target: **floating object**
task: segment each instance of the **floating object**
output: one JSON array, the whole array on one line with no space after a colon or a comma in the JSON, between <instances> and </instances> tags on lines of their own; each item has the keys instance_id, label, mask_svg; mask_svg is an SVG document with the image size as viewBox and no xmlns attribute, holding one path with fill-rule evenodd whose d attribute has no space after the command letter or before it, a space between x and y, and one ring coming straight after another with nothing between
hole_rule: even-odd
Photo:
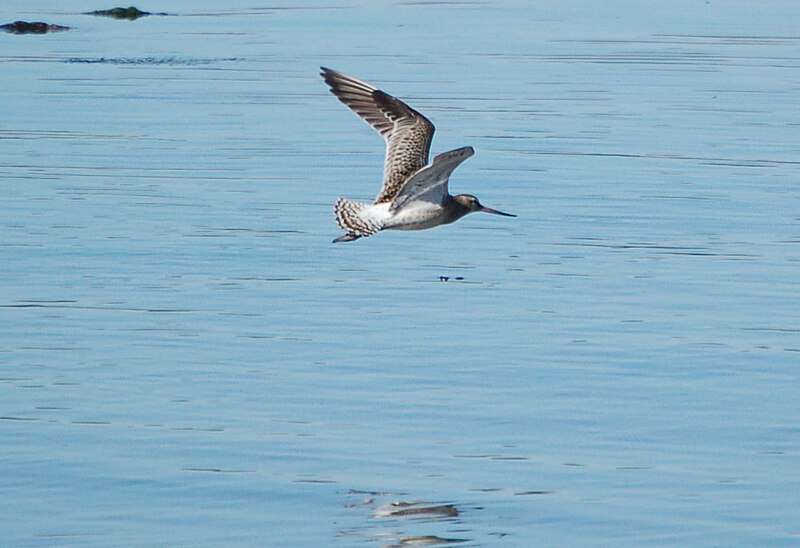
<instances>
[{"instance_id":1,"label":"floating object","mask_svg":"<svg viewBox=\"0 0 800 548\"><path fill-rule=\"evenodd\" d=\"M127 8L120 7L104 10L98 10L86 13L86 15L90 15L108 17L117 19L134 20L143 17L153 15L167 15L163 13L157 14L140 10L134 6L131 6Z\"/></svg>"},{"instance_id":2,"label":"floating object","mask_svg":"<svg viewBox=\"0 0 800 548\"><path fill-rule=\"evenodd\" d=\"M46 23L44 22L37 22L15 21L16 22L0 25L0 28L10 33L17 34L44 34L50 32L55 32L69 30L69 27Z\"/></svg>"},{"instance_id":3,"label":"floating object","mask_svg":"<svg viewBox=\"0 0 800 548\"><path fill-rule=\"evenodd\" d=\"M421 502L392 502L376 509L375 513L375 517L423 516L450 517L456 517L460 515L459 510L452 504L431 505Z\"/></svg>"}]
</instances>

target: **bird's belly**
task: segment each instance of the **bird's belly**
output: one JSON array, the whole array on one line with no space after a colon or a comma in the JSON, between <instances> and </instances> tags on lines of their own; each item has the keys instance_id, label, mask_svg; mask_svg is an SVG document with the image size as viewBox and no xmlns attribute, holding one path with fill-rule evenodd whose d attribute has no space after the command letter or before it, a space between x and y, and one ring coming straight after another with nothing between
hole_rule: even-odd
<instances>
[{"instance_id":1,"label":"bird's belly","mask_svg":"<svg viewBox=\"0 0 800 548\"><path fill-rule=\"evenodd\" d=\"M441 208L415 208L414 209L402 210L398 212L385 222L384 229L399 230L421 230L431 228L447 222Z\"/></svg>"}]
</instances>

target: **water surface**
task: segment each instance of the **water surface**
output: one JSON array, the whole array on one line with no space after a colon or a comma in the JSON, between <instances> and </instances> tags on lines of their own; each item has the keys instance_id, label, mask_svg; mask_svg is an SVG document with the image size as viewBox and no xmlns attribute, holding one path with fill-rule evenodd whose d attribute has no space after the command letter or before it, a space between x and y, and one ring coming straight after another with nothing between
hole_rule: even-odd
<instances>
[{"instance_id":1,"label":"water surface","mask_svg":"<svg viewBox=\"0 0 800 548\"><path fill-rule=\"evenodd\" d=\"M137 7L171 14L124 22L81 14L102 7L78 2L3 2L0 21L41 20L71 27L67 32L35 36L1 35L0 213L0 539L13 546L204 545L333 546L432 543L459 545L796 545L800 534L798 367L800 348L800 203L797 186L800 157L800 17L793 3L683 2L574 2L532 7L526 2L373 2L276 4L183 2ZM330 95L317 73L320 64L357 75L407 100L437 123L434 153L470 144L478 153L455 172L452 191L476 193L485 204L520 215L516 220L476 214L444 228L417 233L387 233L336 247L331 205L339 195L368 200L377 190L383 155L381 139Z\"/></svg>"}]
</instances>

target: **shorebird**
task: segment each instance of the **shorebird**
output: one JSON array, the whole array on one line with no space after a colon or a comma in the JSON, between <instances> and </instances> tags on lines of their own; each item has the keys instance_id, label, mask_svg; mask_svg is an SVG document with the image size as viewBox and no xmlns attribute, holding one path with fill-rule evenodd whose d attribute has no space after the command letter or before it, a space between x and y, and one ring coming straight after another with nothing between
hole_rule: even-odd
<instances>
[{"instance_id":1,"label":"shorebird","mask_svg":"<svg viewBox=\"0 0 800 548\"><path fill-rule=\"evenodd\" d=\"M386 142L383 185L373 204L339 197L334 207L337 223L347 233L335 239L333 243L357 240L386 229L401 230L420 230L454 222L470 212L481 212L510 217L514 215L483 206L475 196L468 194L450 195L448 191L449 177L460 164L474 154L474 149L468 146L449 151L436 156L431 164L427 163L435 127L427 118L400 100L361 80L321 66L321 75L334 95L381 134Z\"/></svg>"}]
</instances>

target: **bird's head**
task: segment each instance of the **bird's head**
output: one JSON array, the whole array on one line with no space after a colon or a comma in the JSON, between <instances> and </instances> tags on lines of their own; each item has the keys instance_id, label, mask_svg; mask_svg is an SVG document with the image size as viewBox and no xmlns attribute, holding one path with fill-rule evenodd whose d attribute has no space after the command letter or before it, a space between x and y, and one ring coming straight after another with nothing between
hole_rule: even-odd
<instances>
[{"instance_id":1,"label":"bird's head","mask_svg":"<svg viewBox=\"0 0 800 548\"><path fill-rule=\"evenodd\" d=\"M482 205L476 196L468 194L460 194L453 197L455 201L470 212L483 212L510 217L516 217L516 215L499 211Z\"/></svg>"}]
</instances>

